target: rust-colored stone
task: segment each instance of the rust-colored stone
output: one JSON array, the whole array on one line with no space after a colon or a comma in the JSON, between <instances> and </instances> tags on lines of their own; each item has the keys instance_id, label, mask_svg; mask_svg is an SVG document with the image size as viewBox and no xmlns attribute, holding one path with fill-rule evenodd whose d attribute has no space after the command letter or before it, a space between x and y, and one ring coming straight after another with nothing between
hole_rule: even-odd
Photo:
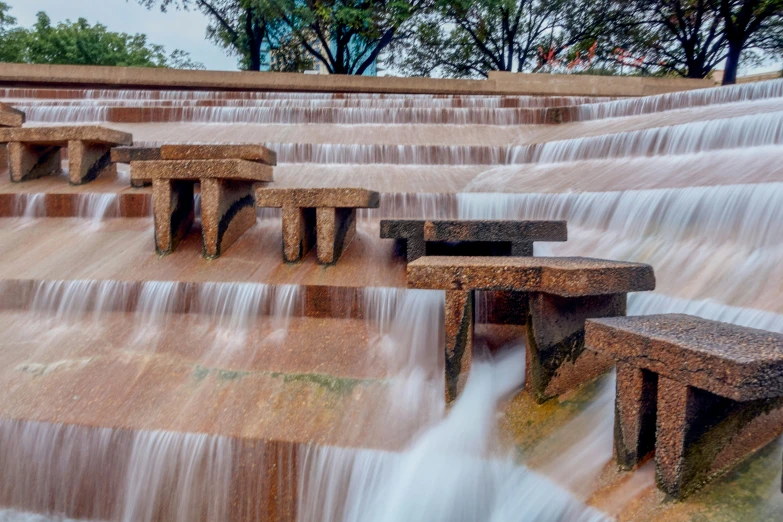
<instances>
[{"instance_id":1,"label":"rust-colored stone","mask_svg":"<svg viewBox=\"0 0 783 522\"><path fill-rule=\"evenodd\" d=\"M433 256L419 259L408 265L408 286L412 288L451 290L471 289L476 290L498 290L546 293L566 297L580 297L596 295L610 295L629 292L653 290L656 285L652 267L644 264L583 258L507 257L449 257Z\"/></svg>"},{"instance_id":2,"label":"rust-colored stone","mask_svg":"<svg viewBox=\"0 0 783 522\"><path fill-rule=\"evenodd\" d=\"M156 252L161 255L166 255L171 253L190 230L194 219L194 202L193 191L194 183L189 181L156 179L153 182L153 203L155 227L155 236Z\"/></svg>"},{"instance_id":3,"label":"rust-colored stone","mask_svg":"<svg viewBox=\"0 0 783 522\"><path fill-rule=\"evenodd\" d=\"M61 147L68 147L70 183L76 185L88 182L103 173L111 173L115 168L110 159L110 148L115 145L126 145L132 142L132 135L110 129L92 126L72 127L53 127L0 128L0 143L8 143L9 157L9 168L12 181L23 181L47 175L55 175L61 172Z\"/></svg>"},{"instance_id":4,"label":"rust-colored stone","mask_svg":"<svg viewBox=\"0 0 783 522\"><path fill-rule=\"evenodd\" d=\"M783 335L679 314L592 320L588 326L590 348L609 355L613 358L704 390L739 401L783 396Z\"/></svg>"},{"instance_id":5,"label":"rust-colored stone","mask_svg":"<svg viewBox=\"0 0 783 522\"><path fill-rule=\"evenodd\" d=\"M10 142L7 147L9 159L9 168L11 180L15 182L25 181L49 175L57 175L61 173L62 158L60 147L44 145L31 145L19 142Z\"/></svg>"},{"instance_id":6,"label":"rust-colored stone","mask_svg":"<svg viewBox=\"0 0 783 522\"><path fill-rule=\"evenodd\" d=\"M260 163L271 166L275 166L277 161L275 152L259 144L219 145L205 145L186 144L182 145L164 145L160 147L161 160L206 160L229 159L240 159Z\"/></svg>"},{"instance_id":7,"label":"rust-colored stone","mask_svg":"<svg viewBox=\"0 0 783 522\"><path fill-rule=\"evenodd\" d=\"M615 450L619 466L626 469L634 468L651 452L654 440L657 484L660 489L677 498L683 498L710 480L743 460L783 432L783 335L676 314L654 316L589 320L586 329L586 345L618 360L618 375L615 429Z\"/></svg>"},{"instance_id":8,"label":"rust-colored stone","mask_svg":"<svg viewBox=\"0 0 783 522\"><path fill-rule=\"evenodd\" d=\"M268 182L273 180L273 167L249 161L237 159L220 159L216 160L137 161L131 162L131 178L136 180L159 179L169 179L200 180L209 178L220 179L242 180L254 182Z\"/></svg>"},{"instance_id":9,"label":"rust-colored stone","mask_svg":"<svg viewBox=\"0 0 783 522\"><path fill-rule=\"evenodd\" d=\"M317 257L320 264L330 265L336 263L355 236L357 208L375 208L379 207L380 197L378 193L364 189L345 188L287 189L263 187L256 190L256 200L259 207L282 208L283 244L283 257L285 262L300 262L315 243L317 247Z\"/></svg>"},{"instance_id":10,"label":"rust-colored stone","mask_svg":"<svg viewBox=\"0 0 783 522\"><path fill-rule=\"evenodd\" d=\"M212 179L202 179L201 184L201 208L204 257L212 259L219 257L222 251L230 246L243 234L256 223L256 211L254 195L254 187L252 182Z\"/></svg>"},{"instance_id":11,"label":"rust-colored stone","mask_svg":"<svg viewBox=\"0 0 783 522\"><path fill-rule=\"evenodd\" d=\"M113 147L111 150L111 160L115 163L120 163L129 164L134 161L150 161L161 160L161 151L160 147L147 147L123 146L121 147Z\"/></svg>"},{"instance_id":12,"label":"rust-colored stone","mask_svg":"<svg viewBox=\"0 0 783 522\"><path fill-rule=\"evenodd\" d=\"M21 127L25 122L25 113L14 108L4 103L0 103L0 127Z\"/></svg>"},{"instance_id":13,"label":"rust-colored stone","mask_svg":"<svg viewBox=\"0 0 783 522\"><path fill-rule=\"evenodd\" d=\"M283 242L283 260L288 263L293 263L301 261L310 250L315 243L316 233L316 214L315 209L310 208L292 207L283 207L282 212Z\"/></svg>"},{"instance_id":14,"label":"rust-colored stone","mask_svg":"<svg viewBox=\"0 0 783 522\"><path fill-rule=\"evenodd\" d=\"M380 196L378 192L357 188L286 188L262 187L257 190L256 198L258 207L284 208L289 207L314 208L324 207L337 208L378 208L380 201Z\"/></svg>"},{"instance_id":15,"label":"rust-colored stone","mask_svg":"<svg viewBox=\"0 0 783 522\"><path fill-rule=\"evenodd\" d=\"M609 357L585 349L585 322L587 318L621 316L626 314L626 294L602 295L592 295L568 298L546 293L533 292L529 294L528 317L527 323L528 341L527 345L528 357L526 386L537 401L542 403L601 375L611 368L613 362Z\"/></svg>"},{"instance_id":16,"label":"rust-colored stone","mask_svg":"<svg viewBox=\"0 0 783 522\"><path fill-rule=\"evenodd\" d=\"M470 291L447 291L445 302L445 359L446 365L445 388L446 402L453 402L464 388L467 380L472 361L474 322L474 293Z\"/></svg>"},{"instance_id":17,"label":"rust-colored stone","mask_svg":"<svg viewBox=\"0 0 783 522\"><path fill-rule=\"evenodd\" d=\"M345 249L355 237L356 227L356 210L352 208L339 208L321 207L316 209L316 240L318 260L320 264L330 265L337 262Z\"/></svg>"},{"instance_id":18,"label":"rust-colored stone","mask_svg":"<svg viewBox=\"0 0 783 522\"><path fill-rule=\"evenodd\" d=\"M515 302L527 295L527 306L519 307L518 314L527 314L527 319L519 321L527 324L528 344L527 386L537 401L544 402L602 374L613 364L608 357L585 349L585 320L589 318L611 317L626 314L626 292L654 289L654 277L652 268L646 265L583 258L469 257L432 257L421 258L408 264L408 286L414 288L447 290L447 292L502 291L506 293L505 299ZM448 323L454 320L447 314L446 329L458 330L458 325ZM509 299L509 294L515 294L520 294L514 299Z\"/></svg>"}]
</instances>

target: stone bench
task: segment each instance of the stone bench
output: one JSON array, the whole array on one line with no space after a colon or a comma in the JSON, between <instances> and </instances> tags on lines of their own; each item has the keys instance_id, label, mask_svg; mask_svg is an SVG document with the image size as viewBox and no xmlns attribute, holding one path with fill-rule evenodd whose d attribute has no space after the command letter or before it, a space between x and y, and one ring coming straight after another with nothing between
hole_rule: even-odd
<instances>
[{"instance_id":1,"label":"stone bench","mask_svg":"<svg viewBox=\"0 0 783 522\"><path fill-rule=\"evenodd\" d=\"M586 329L586 347L617 360L617 385L615 413L615 452L619 467L629 470L636 468L654 452L658 488L677 498L682 498L778 436L783 427L783 335L706 320L692 316L672 314L589 320Z\"/></svg>"},{"instance_id":2,"label":"stone bench","mask_svg":"<svg viewBox=\"0 0 783 522\"><path fill-rule=\"evenodd\" d=\"M71 184L78 185L91 181L100 175L116 173L116 165L111 162L110 153L111 148L118 145L130 145L133 139L130 134L106 128L94 126L53 126L45 127L0 128L0 143L8 143L9 167L11 180L15 182L25 181L47 175L58 175L61 171L61 147L68 147L69 169L69 180Z\"/></svg>"},{"instance_id":3,"label":"stone bench","mask_svg":"<svg viewBox=\"0 0 783 522\"><path fill-rule=\"evenodd\" d=\"M440 220L388 219L380 221L381 238L397 240L405 244L407 260L410 262L427 255L451 256L533 256L533 243L537 241L567 241L567 225L565 221L480 220Z\"/></svg>"},{"instance_id":4,"label":"stone bench","mask_svg":"<svg viewBox=\"0 0 783 522\"><path fill-rule=\"evenodd\" d=\"M167 145L160 148L161 160L131 161L131 180L152 180L156 251L163 256L173 252L180 241L190 230L194 219L194 185L198 181L201 191L201 210L204 257L210 259L217 258L247 230L256 223L255 185L260 182L270 182L273 178L274 153L259 145Z\"/></svg>"},{"instance_id":5,"label":"stone bench","mask_svg":"<svg viewBox=\"0 0 783 522\"><path fill-rule=\"evenodd\" d=\"M453 401L465 385L472 358L475 291L503 291L527 298L519 300L527 306L516 311L520 315L526 316L528 361L526 385L536 400L543 402L605 372L613 364L609 358L584 349L584 325L587 318L619 316L625 315L627 292L654 290L655 280L652 267L642 264L579 258L483 257L449 257L434 256L421 258L408 265L408 284L410 288L446 290L445 330L446 400Z\"/></svg>"},{"instance_id":6,"label":"stone bench","mask_svg":"<svg viewBox=\"0 0 783 522\"><path fill-rule=\"evenodd\" d=\"M112 148L111 153L111 160L113 163L130 164L137 161L157 161L162 159L160 147L148 147L125 146ZM134 187L139 188L144 186L148 186L152 184L152 180L146 179L132 179L130 184Z\"/></svg>"},{"instance_id":7,"label":"stone bench","mask_svg":"<svg viewBox=\"0 0 783 522\"><path fill-rule=\"evenodd\" d=\"M256 193L257 206L262 207L282 208L283 244L283 257L285 262L293 263L301 261L311 248L316 244L318 263L327 265L336 263L356 234L356 208L378 208L380 201L379 193L365 189L351 188L325 188L311 189L289 188L259 188Z\"/></svg>"},{"instance_id":8,"label":"stone bench","mask_svg":"<svg viewBox=\"0 0 783 522\"><path fill-rule=\"evenodd\" d=\"M14 108L4 103L0 103L0 127L21 127L25 122L25 113Z\"/></svg>"}]
</instances>

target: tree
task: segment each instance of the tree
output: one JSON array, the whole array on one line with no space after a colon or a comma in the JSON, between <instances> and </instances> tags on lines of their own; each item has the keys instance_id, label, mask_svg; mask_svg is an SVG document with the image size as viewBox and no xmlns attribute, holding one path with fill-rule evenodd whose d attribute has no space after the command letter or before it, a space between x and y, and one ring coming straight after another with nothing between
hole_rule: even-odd
<instances>
[{"instance_id":1,"label":"tree","mask_svg":"<svg viewBox=\"0 0 783 522\"><path fill-rule=\"evenodd\" d=\"M452 77L486 77L489 71L536 71L554 68L562 62L573 64L585 57L594 56L611 18L607 10L611 3L604 0L593 1L577 0L437 0L434 6L420 22L412 39L396 47L392 60L405 72L415 75L428 75L437 74Z\"/></svg>"},{"instance_id":2,"label":"tree","mask_svg":"<svg viewBox=\"0 0 783 522\"><path fill-rule=\"evenodd\" d=\"M288 34L316 60L322 63L331 74L345 74L362 75L376 62L380 54L392 44L410 35L410 25L413 19L427 4L427 0L270 0L275 15L282 23L277 34Z\"/></svg>"},{"instance_id":3,"label":"tree","mask_svg":"<svg viewBox=\"0 0 783 522\"><path fill-rule=\"evenodd\" d=\"M100 24L90 25L85 19L81 18L74 22L67 20L54 26L45 12L38 12L35 25L29 29L15 27L16 20L8 14L9 9L7 4L0 2L0 57L1 61L23 63L158 67L203 68L203 65L193 62L187 53L176 49L170 56L166 55L164 47L149 43L146 36L142 34L132 35L108 31L106 27Z\"/></svg>"},{"instance_id":4,"label":"tree","mask_svg":"<svg viewBox=\"0 0 783 522\"><path fill-rule=\"evenodd\" d=\"M705 78L725 60L724 84L734 84L741 56L747 59L760 59L755 53L775 50L783 25L783 0L633 0L617 0L626 14L625 18L617 27L618 46L621 50L623 60L646 72L654 74L673 74L693 78Z\"/></svg>"},{"instance_id":5,"label":"tree","mask_svg":"<svg viewBox=\"0 0 783 522\"><path fill-rule=\"evenodd\" d=\"M207 28L207 38L224 48L231 54L238 56L239 69L255 71L261 70L265 44L269 44L269 29L274 22L269 15L270 11L265 1L259 0L137 0L141 5L150 8L158 4L164 13L171 6L187 10L195 9L207 16L210 22Z\"/></svg>"},{"instance_id":6,"label":"tree","mask_svg":"<svg viewBox=\"0 0 783 522\"><path fill-rule=\"evenodd\" d=\"M779 51L780 34L783 30L783 0L720 0L720 14L724 21L725 27L725 35L728 47L723 84L736 84L737 71L742 53L750 49L759 49L763 51Z\"/></svg>"}]
</instances>

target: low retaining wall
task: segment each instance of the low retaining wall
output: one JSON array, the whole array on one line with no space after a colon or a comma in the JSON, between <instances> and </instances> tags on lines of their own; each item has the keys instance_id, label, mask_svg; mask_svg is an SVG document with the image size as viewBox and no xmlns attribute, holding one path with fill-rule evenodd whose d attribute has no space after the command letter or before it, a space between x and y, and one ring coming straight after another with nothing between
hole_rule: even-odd
<instances>
[{"instance_id":1,"label":"low retaining wall","mask_svg":"<svg viewBox=\"0 0 783 522\"><path fill-rule=\"evenodd\" d=\"M715 84L710 80L541 74L491 73L488 80L467 80L420 78L374 77L285 73L235 72L89 66L12 64L3 62L0 66L0 86L103 88L126 88L202 90L232 90L354 93L520 95L621 96L638 96L711 87Z\"/></svg>"}]
</instances>

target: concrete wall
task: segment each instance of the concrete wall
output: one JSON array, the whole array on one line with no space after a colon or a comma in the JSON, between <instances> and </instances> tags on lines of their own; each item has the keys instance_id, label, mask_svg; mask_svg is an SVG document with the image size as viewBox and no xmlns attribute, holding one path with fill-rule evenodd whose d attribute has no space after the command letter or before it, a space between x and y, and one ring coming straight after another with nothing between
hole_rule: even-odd
<instances>
[{"instance_id":1,"label":"concrete wall","mask_svg":"<svg viewBox=\"0 0 783 522\"><path fill-rule=\"evenodd\" d=\"M542 95L587 96L608 96L612 97L633 96L647 96L671 92L714 87L714 81L705 79L656 78L644 77L534 74L521 74L502 72L489 72L489 81L495 81L498 90L513 90L521 94Z\"/></svg>"},{"instance_id":2,"label":"concrete wall","mask_svg":"<svg viewBox=\"0 0 783 522\"><path fill-rule=\"evenodd\" d=\"M286 91L298 92L346 92L424 94L510 94L594 96L637 96L710 87L715 84L708 80L664 79L655 78L501 73L490 73L489 80L462 80L425 78L361 77L332 75L326 76L285 73L233 72L87 66L13 64L1 63L0 68L0 86L103 88L140 88L163 89Z\"/></svg>"}]
</instances>

